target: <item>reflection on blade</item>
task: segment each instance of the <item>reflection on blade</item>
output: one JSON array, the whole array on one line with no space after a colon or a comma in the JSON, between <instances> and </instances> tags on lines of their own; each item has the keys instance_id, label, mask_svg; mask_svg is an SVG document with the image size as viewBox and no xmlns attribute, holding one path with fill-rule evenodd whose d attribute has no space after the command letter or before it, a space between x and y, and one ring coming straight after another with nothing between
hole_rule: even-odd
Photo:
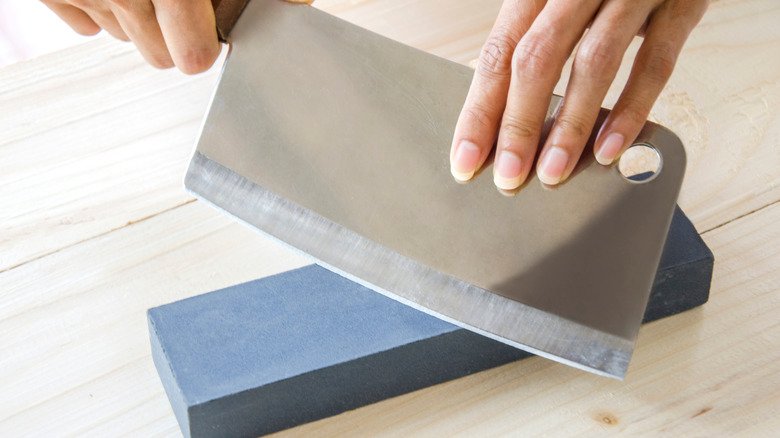
<instances>
[{"instance_id":1,"label":"reflection on blade","mask_svg":"<svg viewBox=\"0 0 780 438\"><path fill-rule=\"evenodd\" d=\"M272 0L252 0L232 33L232 46L185 182L190 191L249 225L317 259L319 263L391 297L462 326L523 349L603 375L619 378L624 376L657 267L683 175L686 160L679 140L665 129L649 123L638 139L655 147L664 161L659 175L643 184L627 181L617 171L583 159L570 182L552 191L533 180L514 197L500 196L488 175L479 175L470 184L458 185L449 174L448 157L454 125L472 77L470 69L396 43L314 9ZM550 120L560 99L554 95L546 114Z\"/></svg>"}]
</instances>

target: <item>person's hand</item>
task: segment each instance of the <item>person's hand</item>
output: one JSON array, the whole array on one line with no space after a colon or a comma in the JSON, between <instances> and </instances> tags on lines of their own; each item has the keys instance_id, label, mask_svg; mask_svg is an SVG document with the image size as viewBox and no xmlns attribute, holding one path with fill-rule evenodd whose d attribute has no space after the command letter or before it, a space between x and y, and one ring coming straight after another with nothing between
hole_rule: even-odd
<instances>
[{"instance_id":1,"label":"person's hand","mask_svg":"<svg viewBox=\"0 0 780 438\"><path fill-rule=\"evenodd\" d=\"M615 106L601 127L594 145L595 157L600 164L609 165L631 144L643 126L655 101L671 75L677 58L687 37L701 18L709 2L703 0L505 0L495 24L479 58L472 84L456 127L450 157L452 174L458 181L469 181L483 165L495 145L494 182L501 191L513 191L527 179L533 166L547 109L564 64L580 39L563 103L540 153L536 168L538 178L545 184L555 185L565 181L576 165L593 128L603 100L618 71L623 55L635 35L644 33L644 40L635 58L629 79Z\"/></svg>"},{"instance_id":2,"label":"person's hand","mask_svg":"<svg viewBox=\"0 0 780 438\"><path fill-rule=\"evenodd\" d=\"M192 74L204 71L214 63L221 50L217 36L214 12L211 0L41 0L46 5L80 35L93 35L103 29L116 38L125 41L133 41L145 59L152 65L159 68L178 67L183 73Z\"/></svg>"}]
</instances>

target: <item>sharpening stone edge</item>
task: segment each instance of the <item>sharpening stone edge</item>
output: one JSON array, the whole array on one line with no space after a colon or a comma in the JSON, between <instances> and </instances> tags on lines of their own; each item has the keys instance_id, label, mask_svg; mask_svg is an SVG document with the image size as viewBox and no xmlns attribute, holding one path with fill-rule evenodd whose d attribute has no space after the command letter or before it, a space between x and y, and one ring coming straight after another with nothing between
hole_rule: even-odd
<instances>
[{"instance_id":1,"label":"sharpening stone edge","mask_svg":"<svg viewBox=\"0 0 780 438\"><path fill-rule=\"evenodd\" d=\"M394 301L316 265L313 265L150 309L148 315L153 359L184 437L256 437L334 415L406 393L522 359L530 354L442 321ZM688 219L678 208L675 212L644 319L645 323L699 306L707 301L714 258Z\"/></svg>"}]
</instances>

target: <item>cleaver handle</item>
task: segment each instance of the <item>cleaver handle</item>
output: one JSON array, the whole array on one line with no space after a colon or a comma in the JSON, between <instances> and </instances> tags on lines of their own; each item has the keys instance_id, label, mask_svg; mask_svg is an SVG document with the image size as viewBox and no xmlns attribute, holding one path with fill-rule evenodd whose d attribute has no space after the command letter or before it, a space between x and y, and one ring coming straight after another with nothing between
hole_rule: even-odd
<instances>
[{"instance_id":1,"label":"cleaver handle","mask_svg":"<svg viewBox=\"0 0 780 438\"><path fill-rule=\"evenodd\" d=\"M229 34L249 0L211 0L215 11L215 19L219 40L227 43ZM315 0L283 0L292 3L311 4Z\"/></svg>"},{"instance_id":2,"label":"cleaver handle","mask_svg":"<svg viewBox=\"0 0 780 438\"><path fill-rule=\"evenodd\" d=\"M249 0L211 0L214 7L216 24L218 35L220 41L226 42L230 32L241 13Z\"/></svg>"}]
</instances>

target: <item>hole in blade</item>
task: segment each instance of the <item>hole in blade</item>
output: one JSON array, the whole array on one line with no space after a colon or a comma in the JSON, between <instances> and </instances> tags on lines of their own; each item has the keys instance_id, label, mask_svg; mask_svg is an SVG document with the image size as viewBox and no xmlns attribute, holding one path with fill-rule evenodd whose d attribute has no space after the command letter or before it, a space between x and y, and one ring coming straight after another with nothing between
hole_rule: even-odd
<instances>
[{"instance_id":1,"label":"hole in blade","mask_svg":"<svg viewBox=\"0 0 780 438\"><path fill-rule=\"evenodd\" d=\"M644 143L638 143L629 147L621 156L618 163L618 169L621 175L630 182L643 183L648 182L655 178L660 172L662 164L660 153L651 145Z\"/></svg>"}]
</instances>

